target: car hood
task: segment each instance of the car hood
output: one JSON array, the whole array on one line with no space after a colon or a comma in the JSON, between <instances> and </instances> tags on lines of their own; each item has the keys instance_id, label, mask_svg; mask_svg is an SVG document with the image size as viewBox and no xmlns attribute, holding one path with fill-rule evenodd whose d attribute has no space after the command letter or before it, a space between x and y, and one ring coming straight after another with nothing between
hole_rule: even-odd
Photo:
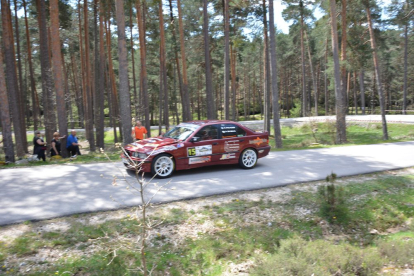
<instances>
[{"instance_id":1,"label":"car hood","mask_svg":"<svg viewBox=\"0 0 414 276\"><path fill-rule=\"evenodd\" d=\"M163 148L167 146L174 145L178 143L178 141L174 139L170 138L158 137L156 138L149 138L132 143L125 146L125 149L130 151L134 151L149 152Z\"/></svg>"}]
</instances>

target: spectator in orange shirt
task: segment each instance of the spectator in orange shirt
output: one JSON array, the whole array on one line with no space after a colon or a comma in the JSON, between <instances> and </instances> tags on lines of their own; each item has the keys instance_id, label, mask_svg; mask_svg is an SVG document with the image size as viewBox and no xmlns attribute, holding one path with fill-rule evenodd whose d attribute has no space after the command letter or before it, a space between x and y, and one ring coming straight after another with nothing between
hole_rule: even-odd
<instances>
[{"instance_id":1,"label":"spectator in orange shirt","mask_svg":"<svg viewBox=\"0 0 414 276\"><path fill-rule=\"evenodd\" d=\"M145 127L143 127L140 121L137 121L133 131L132 132L131 136L137 140L137 141L145 139L147 135L147 131Z\"/></svg>"}]
</instances>

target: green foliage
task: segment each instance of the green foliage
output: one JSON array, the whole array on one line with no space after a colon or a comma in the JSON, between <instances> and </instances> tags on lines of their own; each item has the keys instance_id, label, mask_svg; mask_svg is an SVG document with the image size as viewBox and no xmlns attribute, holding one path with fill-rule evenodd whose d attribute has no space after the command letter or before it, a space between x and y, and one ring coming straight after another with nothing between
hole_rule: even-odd
<instances>
[{"instance_id":1,"label":"green foliage","mask_svg":"<svg viewBox=\"0 0 414 276\"><path fill-rule=\"evenodd\" d=\"M300 101L296 100L294 102L294 106L291 110L290 108L290 117L294 118L301 117L301 105Z\"/></svg>"},{"instance_id":2,"label":"green foliage","mask_svg":"<svg viewBox=\"0 0 414 276\"><path fill-rule=\"evenodd\" d=\"M264 259L264 261L254 269L251 275L258 275L262 276L271 275L317 275L326 276L341 273L338 275L378 275L378 271L382 266L381 255L373 248L362 249L356 246L343 243L336 245L332 245L331 242L322 240L311 241L307 241L299 237L283 240L276 254Z\"/></svg>"},{"instance_id":3,"label":"green foliage","mask_svg":"<svg viewBox=\"0 0 414 276\"><path fill-rule=\"evenodd\" d=\"M30 234L16 238L8 250L8 252L12 254L16 254L18 256L22 256L30 254L36 253L39 247L43 246L43 243L39 241L36 237L36 233L32 233Z\"/></svg>"},{"instance_id":4,"label":"green foliage","mask_svg":"<svg viewBox=\"0 0 414 276\"><path fill-rule=\"evenodd\" d=\"M398 266L414 265L414 232L399 232L401 233L394 234L389 237L383 239L379 239L377 243L378 250L382 257L394 264Z\"/></svg>"}]
</instances>

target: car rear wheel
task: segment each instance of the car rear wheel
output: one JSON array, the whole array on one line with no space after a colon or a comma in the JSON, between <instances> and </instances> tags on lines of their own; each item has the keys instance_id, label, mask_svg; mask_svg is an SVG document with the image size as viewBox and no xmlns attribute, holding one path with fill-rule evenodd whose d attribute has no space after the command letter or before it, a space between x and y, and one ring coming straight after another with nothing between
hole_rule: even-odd
<instances>
[{"instance_id":1,"label":"car rear wheel","mask_svg":"<svg viewBox=\"0 0 414 276\"><path fill-rule=\"evenodd\" d=\"M174 171L175 167L175 162L172 156L167 154L160 154L153 159L151 166L151 170L152 174L156 176L158 178L167 178L171 176Z\"/></svg>"},{"instance_id":2,"label":"car rear wheel","mask_svg":"<svg viewBox=\"0 0 414 276\"><path fill-rule=\"evenodd\" d=\"M250 148L246 149L241 153L241 154L239 158L239 165L244 169L250 169L254 168L257 163L257 153L254 149Z\"/></svg>"}]
</instances>

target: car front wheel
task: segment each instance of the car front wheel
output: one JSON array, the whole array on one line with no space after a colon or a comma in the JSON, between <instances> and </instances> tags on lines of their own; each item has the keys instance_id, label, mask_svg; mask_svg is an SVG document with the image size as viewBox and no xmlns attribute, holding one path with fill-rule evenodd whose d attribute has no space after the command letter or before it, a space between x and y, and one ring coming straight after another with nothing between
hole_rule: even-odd
<instances>
[{"instance_id":1,"label":"car front wheel","mask_svg":"<svg viewBox=\"0 0 414 276\"><path fill-rule=\"evenodd\" d=\"M251 148L247 148L249 149L245 149L241 154L239 158L239 165L244 169L250 169L254 168L257 162L257 154L255 150Z\"/></svg>"},{"instance_id":2,"label":"car front wheel","mask_svg":"<svg viewBox=\"0 0 414 276\"><path fill-rule=\"evenodd\" d=\"M158 178L167 178L171 176L175 168L175 162L172 156L167 154L160 154L153 159L151 166L151 170L152 174L156 176Z\"/></svg>"}]
</instances>

